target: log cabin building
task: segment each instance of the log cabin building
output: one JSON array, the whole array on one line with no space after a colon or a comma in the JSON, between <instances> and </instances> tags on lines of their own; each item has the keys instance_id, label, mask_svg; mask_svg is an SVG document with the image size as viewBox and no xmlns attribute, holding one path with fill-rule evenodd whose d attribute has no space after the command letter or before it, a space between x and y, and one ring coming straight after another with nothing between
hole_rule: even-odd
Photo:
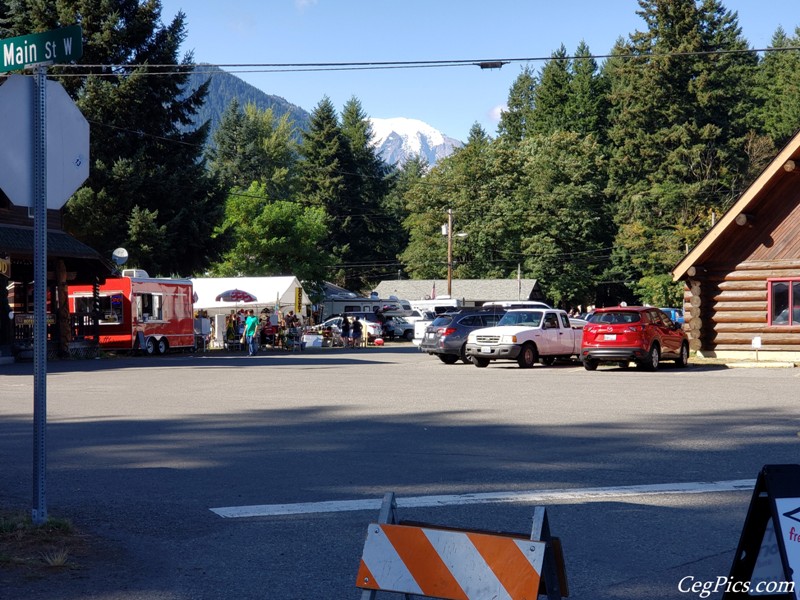
<instances>
[{"instance_id":1,"label":"log cabin building","mask_svg":"<svg viewBox=\"0 0 800 600\"><path fill-rule=\"evenodd\" d=\"M700 356L726 358L757 358L768 360L800 361L800 133L799 131L734 204L672 271L674 281L683 281L685 319L691 346Z\"/></svg>"},{"instance_id":2,"label":"log cabin building","mask_svg":"<svg viewBox=\"0 0 800 600\"><path fill-rule=\"evenodd\" d=\"M24 357L31 353L33 325L34 233L33 221L28 215L28 207L14 206L0 190L0 364L13 357ZM113 271L113 265L94 250L63 231L61 210L48 210L47 225L47 286L48 356L68 355L74 333L67 304L67 284L103 282Z\"/></svg>"}]
</instances>

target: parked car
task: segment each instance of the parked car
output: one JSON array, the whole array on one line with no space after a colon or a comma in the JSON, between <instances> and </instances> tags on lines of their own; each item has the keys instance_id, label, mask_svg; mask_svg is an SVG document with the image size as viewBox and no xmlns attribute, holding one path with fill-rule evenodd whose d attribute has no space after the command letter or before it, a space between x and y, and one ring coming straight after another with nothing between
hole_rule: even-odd
<instances>
[{"instance_id":1,"label":"parked car","mask_svg":"<svg viewBox=\"0 0 800 600\"><path fill-rule=\"evenodd\" d=\"M487 309L464 309L439 315L427 328L419 346L421 351L437 356L444 364L453 364L460 359L465 363L470 363L471 359L466 355L466 344L469 333L477 329L494 326L506 312L503 308Z\"/></svg>"},{"instance_id":2,"label":"parked car","mask_svg":"<svg viewBox=\"0 0 800 600\"><path fill-rule=\"evenodd\" d=\"M373 341L377 338L382 337L383 331L381 324L378 320L374 313L362 312L357 313L347 313L329 318L320 325L320 329L323 330L330 326L335 334L340 335L343 316L348 317L352 321L355 316L357 316L365 329L369 341Z\"/></svg>"},{"instance_id":3,"label":"parked car","mask_svg":"<svg viewBox=\"0 0 800 600\"><path fill-rule=\"evenodd\" d=\"M385 338L393 340L396 339L404 339L410 341L414 338L414 324L408 321L404 317L388 315L383 327L383 334Z\"/></svg>"},{"instance_id":4,"label":"parked car","mask_svg":"<svg viewBox=\"0 0 800 600\"><path fill-rule=\"evenodd\" d=\"M368 341L372 342L376 339L383 336L383 328L379 317L373 312L348 312L343 314L351 319L351 323L356 316L361 321L367 336Z\"/></svg>"},{"instance_id":5,"label":"parked car","mask_svg":"<svg viewBox=\"0 0 800 600\"><path fill-rule=\"evenodd\" d=\"M684 320L684 313L683 309L679 308L660 308L660 310L666 314L673 322L683 325L685 321Z\"/></svg>"},{"instance_id":6,"label":"parked car","mask_svg":"<svg viewBox=\"0 0 800 600\"><path fill-rule=\"evenodd\" d=\"M600 363L617 363L625 367L633 360L641 369L656 370L661 360L674 360L679 367L687 366L689 358L689 346L687 336L680 324L675 323L660 309L652 307L630 306L619 306L597 309L583 329L581 359L586 370L594 371Z\"/></svg>"}]
</instances>

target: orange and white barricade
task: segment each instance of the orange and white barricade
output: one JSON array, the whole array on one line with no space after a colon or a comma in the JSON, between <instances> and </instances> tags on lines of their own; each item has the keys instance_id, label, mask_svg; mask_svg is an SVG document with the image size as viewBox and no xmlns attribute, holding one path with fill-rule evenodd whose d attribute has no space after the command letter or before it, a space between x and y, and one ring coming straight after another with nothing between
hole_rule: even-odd
<instances>
[{"instance_id":1,"label":"orange and white barricade","mask_svg":"<svg viewBox=\"0 0 800 600\"><path fill-rule=\"evenodd\" d=\"M364 590L362 600L374 600L378 591L392 592L418 596L451 600L536 600L541 592L552 600L565 597L567 588L560 545L556 539L551 537L544 507L535 507L532 536L456 529L425 524L397 522L394 493L385 496L378 523L369 526L355 584Z\"/></svg>"}]
</instances>

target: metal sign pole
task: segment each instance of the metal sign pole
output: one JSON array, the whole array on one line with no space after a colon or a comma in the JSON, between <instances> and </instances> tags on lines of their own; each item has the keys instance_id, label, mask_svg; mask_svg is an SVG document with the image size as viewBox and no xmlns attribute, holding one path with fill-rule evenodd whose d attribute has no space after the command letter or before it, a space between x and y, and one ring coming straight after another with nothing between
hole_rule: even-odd
<instances>
[{"instance_id":1,"label":"metal sign pole","mask_svg":"<svg viewBox=\"0 0 800 600\"><path fill-rule=\"evenodd\" d=\"M46 67L39 66L35 68L33 136L34 146L33 190L34 244L34 324L33 328L34 362L33 496L32 517L34 524L43 524L47 519L46 496L45 486L46 482L46 410L47 338L47 192L46 107L47 103L46 76Z\"/></svg>"}]
</instances>

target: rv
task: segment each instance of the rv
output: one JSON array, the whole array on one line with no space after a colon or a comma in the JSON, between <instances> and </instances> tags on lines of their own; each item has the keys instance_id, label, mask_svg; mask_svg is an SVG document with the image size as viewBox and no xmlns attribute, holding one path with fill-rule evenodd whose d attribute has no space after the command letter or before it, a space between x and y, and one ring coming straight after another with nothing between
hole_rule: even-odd
<instances>
[{"instance_id":1,"label":"rv","mask_svg":"<svg viewBox=\"0 0 800 600\"><path fill-rule=\"evenodd\" d=\"M367 297L361 297L354 294L341 294L327 297L323 302L323 319L328 317L345 313L373 313L379 310L387 315L398 316L405 316L410 314L412 310L411 304L406 300L399 299L393 296L388 299L382 299L374 295Z\"/></svg>"},{"instance_id":2,"label":"rv","mask_svg":"<svg viewBox=\"0 0 800 600\"><path fill-rule=\"evenodd\" d=\"M193 312L193 291L191 281L182 279L150 278L146 271L135 269L125 269L121 277L109 278L100 286L96 305L92 285L69 285L69 305L73 323L80 325L84 339L93 340L97 335L100 348L122 350L140 350L149 355L166 353L170 349L194 349L195 343ZM86 326L96 313L99 321L95 331Z\"/></svg>"}]
</instances>

